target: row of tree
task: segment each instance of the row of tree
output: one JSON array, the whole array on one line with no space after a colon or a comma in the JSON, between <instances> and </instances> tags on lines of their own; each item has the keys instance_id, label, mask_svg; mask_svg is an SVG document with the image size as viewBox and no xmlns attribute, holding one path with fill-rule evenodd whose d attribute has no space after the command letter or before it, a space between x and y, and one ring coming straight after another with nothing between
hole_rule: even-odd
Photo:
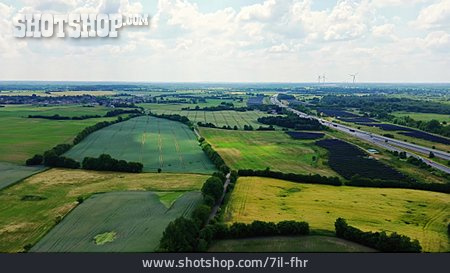
<instances>
[{"instance_id":1,"label":"row of tree","mask_svg":"<svg viewBox=\"0 0 450 273\"><path fill-rule=\"evenodd\" d=\"M70 116L62 116L58 114L55 114L50 116L44 115L28 115L28 118L36 118L54 120L83 120L95 118L100 118L103 116L99 115L87 115L68 117ZM109 111L102 117L112 117L124 114L141 114L141 110L135 109L128 110L122 109L117 109Z\"/></svg>"},{"instance_id":2,"label":"row of tree","mask_svg":"<svg viewBox=\"0 0 450 273\"><path fill-rule=\"evenodd\" d=\"M290 173L285 173L272 171L268 168L264 170L250 170L252 169L244 170L239 170L238 172L239 176L254 176L274 178L284 180L301 183L319 184L323 184L336 186L340 186L343 184L338 177L330 177L322 176L318 174L312 175L306 175Z\"/></svg>"},{"instance_id":3,"label":"row of tree","mask_svg":"<svg viewBox=\"0 0 450 273\"><path fill-rule=\"evenodd\" d=\"M61 116L58 114L56 114L51 116L41 115L28 115L28 118L36 118L52 120L82 120L94 118L99 118L102 116L98 115L86 115L70 117L66 116Z\"/></svg>"},{"instance_id":4,"label":"row of tree","mask_svg":"<svg viewBox=\"0 0 450 273\"><path fill-rule=\"evenodd\" d=\"M199 140L202 148L205 153L208 157L213 163L220 172L226 173L230 172L230 168L228 167L223 159L218 152L215 151L210 144L206 142L205 138L200 138Z\"/></svg>"},{"instance_id":5,"label":"row of tree","mask_svg":"<svg viewBox=\"0 0 450 273\"><path fill-rule=\"evenodd\" d=\"M224 125L221 127L218 126L210 122L206 123L202 122L197 122L198 127L215 128L227 130L239 130L238 126L236 125L235 124L232 128L230 125ZM274 131L275 129L272 124L266 127L262 126L260 126L254 130L254 127L251 125L244 125L243 129L246 131L254 131L252 130L261 131Z\"/></svg>"},{"instance_id":6,"label":"row of tree","mask_svg":"<svg viewBox=\"0 0 450 273\"><path fill-rule=\"evenodd\" d=\"M160 114L150 113L150 115L155 117L167 119L174 121L180 122L187 125L191 128L192 128L192 122L186 116L182 116L177 114Z\"/></svg>"},{"instance_id":7,"label":"row of tree","mask_svg":"<svg viewBox=\"0 0 450 273\"><path fill-rule=\"evenodd\" d=\"M143 164L138 162L128 162L124 160L118 160L113 158L109 155L103 154L98 157L99 158L87 157L84 158L82 164L82 168L87 170L108 171L122 172L137 173L141 173L143 168Z\"/></svg>"},{"instance_id":8,"label":"row of tree","mask_svg":"<svg viewBox=\"0 0 450 273\"><path fill-rule=\"evenodd\" d=\"M417 240L412 240L409 237L395 233L388 235L384 232L364 232L357 228L348 225L344 218L338 218L335 223L335 229L337 237L341 238L361 244L378 250L382 252L421 252L422 248L420 244Z\"/></svg>"},{"instance_id":9,"label":"row of tree","mask_svg":"<svg viewBox=\"0 0 450 273\"><path fill-rule=\"evenodd\" d=\"M415 182L408 181L388 180L372 179L364 177L358 175L354 175L345 185L352 186L363 187L386 188L400 188L422 190L438 192L446 193L450 193L450 183L428 183L415 181Z\"/></svg>"},{"instance_id":10,"label":"row of tree","mask_svg":"<svg viewBox=\"0 0 450 273\"><path fill-rule=\"evenodd\" d=\"M33 165L44 165L50 167L55 167L68 168L75 169L80 168L80 163L72 159L62 156L66 152L71 149L72 145L68 144L60 144L47 151L45 151L43 155L37 154L32 157L26 161L26 165L30 166Z\"/></svg>"},{"instance_id":11,"label":"row of tree","mask_svg":"<svg viewBox=\"0 0 450 273\"><path fill-rule=\"evenodd\" d=\"M297 130L324 130L327 128L321 124L318 120L307 118L302 118L292 113L288 113L287 116L270 116L262 117L258 118L258 122L268 125L274 125L282 127L289 128Z\"/></svg>"},{"instance_id":12,"label":"row of tree","mask_svg":"<svg viewBox=\"0 0 450 273\"><path fill-rule=\"evenodd\" d=\"M47 151L42 155L36 155L26 161L26 165L30 166L33 165L42 165L50 167L54 167L74 169L78 169L80 168L88 170L108 171L123 172L138 173L142 172L143 167L142 163L134 162L129 162L122 160L113 159L110 155L102 154L97 158L87 157L86 156L81 164L73 159L61 156L73 146L69 144L60 144Z\"/></svg>"},{"instance_id":13,"label":"row of tree","mask_svg":"<svg viewBox=\"0 0 450 273\"><path fill-rule=\"evenodd\" d=\"M438 120L434 120L434 119L428 121L416 120L408 116L404 116L406 117L393 117L388 120L396 124L405 126L410 127L417 128L424 131L432 133L441 135L446 137L450 137L450 124L447 124L447 122L440 123Z\"/></svg>"},{"instance_id":14,"label":"row of tree","mask_svg":"<svg viewBox=\"0 0 450 273\"><path fill-rule=\"evenodd\" d=\"M258 221L254 221L250 224L242 223L233 223L232 225L228 226L224 224L218 223L210 227L213 231L213 239L235 239L255 237L270 236L291 236L308 235L310 232L309 224L306 222L302 222L286 220L278 223L270 222Z\"/></svg>"}]
</instances>

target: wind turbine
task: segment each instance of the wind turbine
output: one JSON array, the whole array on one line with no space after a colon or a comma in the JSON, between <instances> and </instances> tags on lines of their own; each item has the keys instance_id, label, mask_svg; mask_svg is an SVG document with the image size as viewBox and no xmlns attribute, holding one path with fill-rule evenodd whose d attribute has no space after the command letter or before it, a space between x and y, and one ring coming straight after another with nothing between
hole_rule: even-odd
<instances>
[{"instance_id":1,"label":"wind turbine","mask_svg":"<svg viewBox=\"0 0 450 273\"><path fill-rule=\"evenodd\" d=\"M320 85L322 77L319 75L318 78L318 82Z\"/></svg>"},{"instance_id":2,"label":"wind turbine","mask_svg":"<svg viewBox=\"0 0 450 273\"><path fill-rule=\"evenodd\" d=\"M326 78L325 73L322 77L323 81L324 84L326 80Z\"/></svg>"},{"instance_id":3,"label":"wind turbine","mask_svg":"<svg viewBox=\"0 0 450 273\"><path fill-rule=\"evenodd\" d=\"M353 74L349 74L349 76L351 76L353 80L353 82L352 80L353 84L355 84L355 80L357 75L359 74L357 73Z\"/></svg>"}]
</instances>

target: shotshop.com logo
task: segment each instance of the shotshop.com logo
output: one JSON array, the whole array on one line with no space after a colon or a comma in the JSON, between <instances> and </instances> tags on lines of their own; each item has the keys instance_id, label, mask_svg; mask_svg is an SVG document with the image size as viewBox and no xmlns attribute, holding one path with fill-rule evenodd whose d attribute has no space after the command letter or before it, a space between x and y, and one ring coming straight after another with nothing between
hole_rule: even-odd
<instances>
[{"instance_id":1,"label":"shotshop.com logo","mask_svg":"<svg viewBox=\"0 0 450 273\"><path fill-rule=\"evenodd\" d=\"M103 38L107 37L114 38L118 37L118 31L125 26L149 26L149 15L145 14L129 14L125 15L119 14L67 14L63 15L41 14L17 14L13 19L13 27L14 25L13 36L20 38L47 38L54 37L63 38L67 37L74 38L90 38L99 37Z\"/></svg>"}]
</instances>

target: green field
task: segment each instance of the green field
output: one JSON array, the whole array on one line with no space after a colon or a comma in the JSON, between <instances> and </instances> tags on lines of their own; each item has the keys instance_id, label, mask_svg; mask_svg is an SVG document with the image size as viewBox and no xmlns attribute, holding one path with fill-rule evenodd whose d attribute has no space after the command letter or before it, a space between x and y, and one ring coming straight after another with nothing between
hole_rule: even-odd
<instances>
[{"instance_id":1,"label":"green field","mask_svg":"<svg viewBox=\"0 0 450 273\"><path fill-rule=\"evenodd\" d=\"M193 208L202 200L200 192L189 192L184 194L175 201L172 206L168 208L159 200L159 196L151 192L116 192L94 195L79 206L32 248L31 252L150 252L156 250L163 232L168 223L180 216L189 216Z\"/></svg>"},{"instance_id":2,"label":"green field","mask_svg":"<svg viewBox=\"0 0 450 273\"><path fill-rule=\"evenodd\" d=\"M207 123L212 123L218 127L227 126L234 128L234 126L237 126L239 130L243 130L245 125L251 125L255 129L261 126L268 126L258 122L257 119L264 116L269 116L269 114L259 111L249 111L245 112L231 111L192 111L172 110L164 108L158 110L152 110L152 112L159 114L176 114L187 117L193 122L197 124L198 122Z\"/></svg>"},{"instance_id":3,"label":"green field","mask_svg":"<svg viewBox=\"0 0 450 273\"><path fill-rule=\"evenodd\" d=\"M20 180L32 175L38 172L43 170L43 168L41 167L30 167L17 165L3 162L0 162L0 190L13 184Z\"/></svg>"},{"instance_id":4,"label":"green field","mask_svg":"<svg viewBox=\"0 0 450 273\"><path fill-rule=\"evenodd\" d=\"M234 169L257 169L261 170L270 167L271 170L304 174L308 174L313 173L328 176L339 176L334 172L326 165L327 157L327 151L315 145L313 140L297 140L293 139L285 133L280 131L230 131L215 129L201 128L201 133L206 139L219 153L230 167ZM312 160L315 156L315 161Z\"/></svg>"},{"instance_id":5,"label":"green field","mask_svg":"<svg viewBox=\"0 0 450 273\"><path fill-rule=\"evenodd\" d=\"M58 144L65 143L70 143L76 135L86 127L97 123L104 120L112 120L116 118L99 118L83 120L60 120L34 119L26 118L30 115L51 115L58 114L62 116L103 115L110 109L103 107L62 106L41 107L33 106L8 106L0 108L0 161L15 163L24 164L25 160L38 153L42 153Z\"/></svg>"},{"instance_id":6,"label":"green field","mask_svg":"<svg viewBox=\"0 0 450 273\"><path fill-rule=\"evenodd\" d=\"M432 119L437 120L441 122L445 122L449 123L450 121L450 117L449 115L441 114L427 113L407 112L393 112L392 114L395 116L399 117L403 117L408 116L413 119L416 120L427 121L434 120Z\"/></svg>"},{"instance_id":7,"label":"green field","mask_svg":"<svg viewBox=\"0 0 450 273\"><path fill-rule=\"evenodd\" d=\"M33 245L55 225L57 218L63 217L77 205L77 198L81 196L86 198L95 193L121 191L161 191L163 195L168 192L175 192L198 191L208 177L207 175L193 174L167 174L145 173L137 174L56 169L51 169L28 178L19 183L0 191L0 252L22 252L25 245ZM161 198L166 204L170 204L176 196ZM21 200L26 196L32 196L37 197L35 201Z\"/></svg>"},{"instance_id":8,"label":"green field","mask_svg":"<svg viewBox=\"0 0 450 273\"><path fill-rule=\"evenodd\" d=\"M209 173L214 172L215 168L201 149L194 133L185 125L178 122L147 116L143 116L109 126L91 134L68 152L64 155L81 162L84 157L97 157L101 154L110 154L113 158L144 163L144 171L156 171L159 167L164 172Z\"/></svg>"},{"instance_id":9,"label":"green field","mask_svg":"<svg viewBox=\"0 0 450 273\"><path fill-rule=\"evenodd\" d=\"M321 185L301 184L274 179L254 177L240 177L224 213L224 218L227 223L240 222L250 223L255 220L269 221L296 220L308 222L313 230L323 230L334 231L334 221L340 217L347 219L349 224L366 231L377 231L396 232L419 240L424 251L439 252L450 251L449 239L447 233L447 225L450 219L450 198L448 194L414 190L377 188L340 187Z\"/></svg>"},{"instance_id":10,"label":"green field","mask_svg":"<svg viewBox=\"0 0 450 273\"><path fill-rule=\"evenodd\" d=\"M211 252L374 252L374 250L370 248L348 241L335 237L311 235L311 236L286 237L278 236L273 237L253 238L245 239L223 240L218 241L212 244L208 251Z\"/></svg>"}]
</instances>

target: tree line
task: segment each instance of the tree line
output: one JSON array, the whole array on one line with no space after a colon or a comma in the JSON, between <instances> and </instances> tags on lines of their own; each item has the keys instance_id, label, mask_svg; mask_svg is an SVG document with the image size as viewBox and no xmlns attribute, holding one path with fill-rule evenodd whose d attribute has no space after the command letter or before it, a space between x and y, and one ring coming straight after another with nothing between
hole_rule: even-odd
<instances>
[{"instance_id":1,"label":"tree line","mask_svg":"<svg viewBox=\"0 0 450 273\"><path fill-rule=\"evenodd\" d=\"M117 116L123 114L141 114L141 111L137 109L128 110L120 109L117 109L109 111L104 115L102 116L100 115L87 115L68 117L70 116L62 116L58 114L55 114L51 116L43 115L28 115L28 118L36 118L52 120L83 120L95 118L108 117L112 117Z\"/></svg>"},{"instance_id":2,"label":"tree line","mask_svg":"<svg viewBox=\"0 0 450 273\"><path fill-rule=\"evenodd\" d=\"M45 152L44 151L43 155L37 154L25 161L27 166L38 165L42 165L50 167L58 167L65 168L76 169L80 168L80 163L72 159L62 156L66 152L71 149L73 145L69 144L60 144Z\"/></svg>"},{"instance_id":3,"label":"tree line","mask_svg":"<svg viewBox=\"0 0 450 273\"><path fill-rule=\"evenodd\" d=\"M386 180L366 178L359 175L355 175L344 184L338 177L330 177L322 176L317 174L313 175L305 175L290 173L285 173L272 171L269 169L264 170L239 170L238 172L239 176L249 176L266 177L284 180L298 183L319 184L338 186L346 185L347 186L363 187L386 188L398 188L422 190L446 193L450 193L450 183L428 183L413 181Z\"/></svg>"},{"instance_id":4,"label":"tree line","mask_svg":"<svg viewBox=\"0 0 450 273\"><path fill-rule=\"evenodd\" d=\"M159 118L169 119L170 120L180 122L184 124L189 126L192 130L192 122L186 116L182 116L178 114L157 114L150 112L149 115Z\"/></svg>"},{"instance_id":5,"label":"tree line","mask_svg":"<svg viewBox=\"0 0 450 273\"><path fill-rule=\"evenodd\" d=\"M441 135L446 137L450 137L450 124L448 124L444 121L442 124L437 120L433 119L429 121L427 121L415 120L408 116L402 117L389 116L388 121L389 121L396 124L405 126L419 129L427 132Z\"/></svg>"},{"instance_id":6,"label":"tree line","mask_svg":"<svg viewBox=\"0 0 450 273\"><path fill-rule=\"evenodd\" d=\"M338 218L335 223L335 229L337 237L341 238L361 244L378 250L382 252L421 252L422 248L420 244L417 240L412 240L409 237L395 233L388 235L384 232L364 232L359 229L349 225L347 223L344 218Z\"/></svg>"},{"instance_id":7,"label":"tree line","mask_svg":"<svg viewBox=\"0 0 450 273\"><path fill-rule=\"evenodd\" d=\"M199 140L202 148L205 153L208 157L213 163L216 167L219 170L224 173L229 173L230 169L226 164L225 162L218 152L215 151L212 147L204 138L200 138Z\"/></svg>"},{"instance_id":8,"label":"tree line","mask_svg":"<svg viewBox=\"0 0 450 273\"><path fill-rule=\"evenodd\" d=\"M321 124L318 120L307 118L302 118L292 113L288 113L287 116L270 116L262 117L258 118L258 122L268 125L274 125L282 127L289 128L297 130L324 130L327 128Z\"/></svg>"},{"instance_id":9,"label":"tree line","mask_svg":"<svg viewBox=\"0 0 450 273\"><path fill-rule=\"evenodd\" d=\"M143 168L143 164L138 162L128 162L124 160L118 160L113 158L107 154L102 154L97 158L89 157L85 157L82 162L82 168L87 170L108 171L122 172L135 173L141 173Z\"/></svg>"},{"instance_id":10,"label":"tree line","mask_svg":"<svg viewBox=\"0 0 450 273\"><path fill-rule=\"evenodd\" d=\"M232 128L230 125L224 125L221 127L218 126L213 123L209 122L206 123L202 122L197 122L198 127L214 128L228 130L239 130L238 126L236 125L235 124ZM274 131L275 129L272 124L266 127L263 126L259 126L256 130L252 125L247 125L247 124L243 126L244 131L254 131L252 130L261 131Z\"/></svg>"},{"instance_id":11,"label":"tree line","mask_svg":"<svg viewBox=\"0 0 450 273\"><path fill-rule=\"evenodd\" d=\"M363 187L386 188L398 188L411 189L431 191L438 192L446 193L450 193L450 183L429 183L414 181L415 182L409 181L389 180L373 179L367 178L359 175L355 175L345 184L349 186Z\"/></svg>"},{"instance_id":12,"label":"tree line","mask_svg":"<svg viewBox=\"0 0 450 273\"><path fill-rule=\"evenodd\" d=\"M300 183L319 184L331 185L336 186L340 186L343 184L338 177L330 177L322 176L318 174L311 175L306 175L290 173L287 173L272 171L268 168L264 170L253 170L249 169L245 170L239 170L238 172L239 176L251 176L266 177L284 180Z\"/></svg>"},{"instance_id":13,"label":"tree line","mask_svg":"<svg viewBox=\"0 0 450 273\"><path fill-rule=\"evenodd\" d=\"M142 163L134 162L129 162L122 160L113 159L110 155L104 154L100 155L98 158L86 157L83 159L82 164L70 158L61 155L70 149L73 146L69 144L60 144L47 151L42 155L37 154L26 161L26 165L30 166L33 165L43 165L49 167L54 167L74 169L78 169L80 168L88 170L108 171L123 172L138 173L142 172L143 167Z\"/></svg>"}]
</instances>

